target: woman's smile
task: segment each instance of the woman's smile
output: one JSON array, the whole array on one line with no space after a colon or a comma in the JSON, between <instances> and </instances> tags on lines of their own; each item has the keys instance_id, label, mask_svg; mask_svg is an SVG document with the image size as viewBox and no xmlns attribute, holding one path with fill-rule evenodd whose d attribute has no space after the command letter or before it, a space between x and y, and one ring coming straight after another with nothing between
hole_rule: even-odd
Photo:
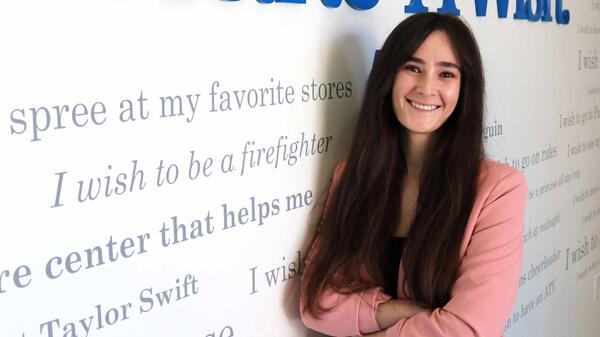
<instances>
[{"instance_id":1,"label":"woman's smile","mask_svg":"<svg viewBox=\"0 0 600 337\"><path fill-rule=\"evenodd\" d=\"M408 103L415 108L420 110L431 111L438 109L441 106L439 105L430 105L414 101L407 98Z\"/></svg>"}]
</instances>

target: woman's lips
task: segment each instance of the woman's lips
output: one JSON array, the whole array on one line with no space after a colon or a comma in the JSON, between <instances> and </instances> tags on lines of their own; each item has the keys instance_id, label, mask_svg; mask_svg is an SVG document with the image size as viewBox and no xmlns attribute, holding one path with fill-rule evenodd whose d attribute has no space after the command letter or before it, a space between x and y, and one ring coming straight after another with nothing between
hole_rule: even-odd
<instances>
[{"instance_id":1,"label":"woman's lips","mask_svg":"<svg viewBox=\"0 0 600 337\"><path fill-rule=\"evenodd\" d=\"M411 106L421 110L430 111L436 110L436 109L440 107L440 105L435 105L425 104L419 103L409 99L407 99L408 102Z\"/></svg>"}]
</instances>

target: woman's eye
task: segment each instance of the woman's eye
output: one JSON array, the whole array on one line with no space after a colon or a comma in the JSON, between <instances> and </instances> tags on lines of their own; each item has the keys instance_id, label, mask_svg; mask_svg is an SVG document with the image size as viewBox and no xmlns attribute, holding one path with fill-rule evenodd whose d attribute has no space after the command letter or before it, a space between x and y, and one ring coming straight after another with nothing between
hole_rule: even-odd
<instances>
[{"instance_id":1,"label":"woman's eye","mask_svg":"<svg viewBox=\"0 0 600 337\"><path fill-rule=\"evenodd\" d=\"M446 78L453 78L455 77L453 73L449 72L442 72L440 75L441 77Z\"/></svg>"},{"instance_id":2,"label":"woman's eye","mask_svg":"<svg viewBox=\"0 0 600 337\"><path fill-rule=\"evenodd\" d=\"M416 66L412 65L409 65L405 66L405 69L411 72L413 72L418 73L419 71L419 70Z\"/></svg>"}]
</instances>

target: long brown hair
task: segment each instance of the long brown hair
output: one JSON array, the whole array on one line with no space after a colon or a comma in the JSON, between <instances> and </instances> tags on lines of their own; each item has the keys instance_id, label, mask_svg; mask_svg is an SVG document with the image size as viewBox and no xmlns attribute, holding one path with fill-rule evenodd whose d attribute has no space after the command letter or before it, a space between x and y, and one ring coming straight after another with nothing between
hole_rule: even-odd
<instances>
[{"instance_id":1,"label":"long brown hair","mask_svg":"<svg viewBox=\"0 0 600 337\"><path fill-rule=\"evenodd\" d=\"M344 170L328 201L328 206L309 248L309 255L318 249L305 272L302 290L304 306L315 317L328 310L316 301L328 285L340 293L354 293L383 283L383 267L388 253L385 248L392 238L399 222L403 181L407 171L405 153L403 147L406 131L396 118L392 107L391 94L395 75L433 31L442 31L447 34L461 66L461 83L459 99L456 107L428 148L420 177L418 198L412 225L403 251L403 265L406 277L403 286L419 305L429 308L441 307L447 303L459 268L459 252L468 218L474 201L481 163L484 156L483 143L484 75L479 49L472 33L465 23L456 17L431 13L413 15L400 23L387 38L369 75L352 144ZM365 279L362 269L371 277ZM318 245L313 244L318 236Z\"/></svg>"}]
</instances>

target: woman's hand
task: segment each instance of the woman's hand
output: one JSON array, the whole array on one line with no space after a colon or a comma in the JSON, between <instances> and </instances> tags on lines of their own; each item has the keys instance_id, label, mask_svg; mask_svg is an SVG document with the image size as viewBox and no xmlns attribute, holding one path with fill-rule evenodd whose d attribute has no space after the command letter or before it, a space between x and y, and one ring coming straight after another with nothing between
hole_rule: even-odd
<instances>
[{"instance_id":1,"label":"woman's hand","mask_svg":"<svg viewBox=\"0 0 600 337\"><path fill-rule=\"evenodd\" d=\"M386 329L395 324L401 319L410 317L421 312L431 312L431 310L420 307L414 301L407 299L394 299L380 304L377 308L376 318L377 322L382 329Z\"/></svg>"},{"instance_id":2,"label":"woman's hand","mask_svg":"<svg viewBox=\"0 0 600 337\"><path fill-rule=\"evenodd\" d=\"M368 337L385 337L385 329L397 323L401 319L410 317L421 312L431 312L431 310L420 307L414 301L407 299L393 299L378 305L376 318L379 325L383 330L363 336Z\"/></svg>"}]
</instances>

